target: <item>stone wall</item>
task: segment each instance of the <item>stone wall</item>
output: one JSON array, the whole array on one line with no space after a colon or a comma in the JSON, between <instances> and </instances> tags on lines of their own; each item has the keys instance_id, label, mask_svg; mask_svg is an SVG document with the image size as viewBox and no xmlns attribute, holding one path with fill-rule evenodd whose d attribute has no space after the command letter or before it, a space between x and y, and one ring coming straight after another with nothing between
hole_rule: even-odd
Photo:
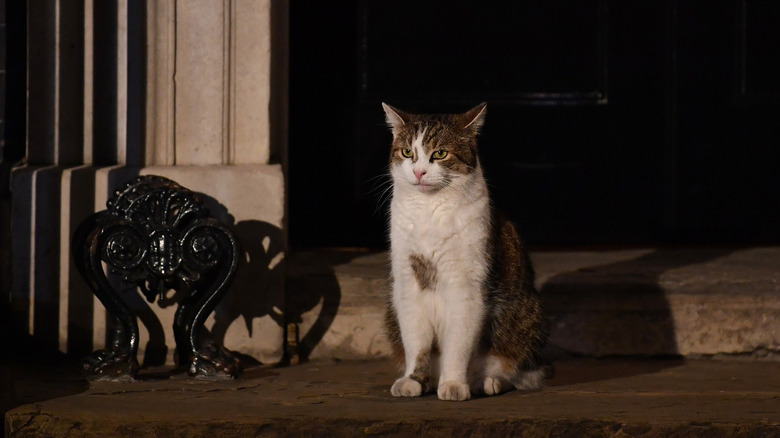
<instances>
[{"instance_id":1,"label":"stone wall","mask_svg":"<svg viewBox=\"0 0 780 438\"><path fill-rule=\"evenodd\" d=\"M26 165L13 170L13 226L11 303L16 323L44 346L81 356L105 344L106 314L76 271L70 255L70 239L76 226L90 213L103 209L114 188L137 175L157 173L204 195L212 212L235 228L244 252L234 287L206 326L228 346L263 362L279 361L282 353L283 287L281 271L286 247L284 153L286 149L286 2L273 0L207 0L136 2L71 1L67 2L32 2L29 7L29 77L28 145ZM136 293L127 292L132 306L138 312L141 335L139 359L150 365L172 361L173 343L171 323L175 307L145 303Z\"/></svg>"}]
</instances>

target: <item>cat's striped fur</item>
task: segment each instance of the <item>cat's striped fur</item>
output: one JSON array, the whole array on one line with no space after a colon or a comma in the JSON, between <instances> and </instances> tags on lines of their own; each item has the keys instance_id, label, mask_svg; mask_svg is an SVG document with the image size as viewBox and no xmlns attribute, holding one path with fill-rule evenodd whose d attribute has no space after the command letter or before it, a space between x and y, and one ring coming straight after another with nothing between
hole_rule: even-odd
<instances>
[{"instance_id":1,"label":"cat's striped fur","mask_svg":"<svg viewBox=\"0 0 780 438\"><path fill-rule=\"evenodd\" d=\"M547 338L547 321L542 313L541 300L534 286L534 273L526 251L514 226L493 211L477 153L477 134L484 121L486 105L482 104L462 114L429 115L411 114L383 104L387 121L393 132L390 164L393 186L390 221L392 292L387 308L386 325L396 358L404 365L404 375L392 385L391 393L396 396L417 396L435 390L443 400L467 400L474 394L494 395L513 388L532 389L540 387L544 376L541 353Z\"/></svg>"}]
</instances>

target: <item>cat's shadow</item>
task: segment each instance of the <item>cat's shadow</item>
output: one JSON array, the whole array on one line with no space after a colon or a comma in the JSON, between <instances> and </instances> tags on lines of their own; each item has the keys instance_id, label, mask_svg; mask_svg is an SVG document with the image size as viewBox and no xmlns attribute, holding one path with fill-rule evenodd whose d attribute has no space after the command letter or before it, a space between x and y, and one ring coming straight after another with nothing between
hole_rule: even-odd
<instances>
[{"instance_id":1,"label":"cat's shadow","mask_svg":"<svg viewBox=\"0 0 780 438\"><path fill-rule=\"evenodd\" d=\"M632 259L607 264L583 267L552 276L545 281L540 290L551 318L550 347L547 354L554 361L555 371L547 386L557 386L626 377L657 372L663 369L681 365L684 361L678 349L673 317L666 292L660 284L662 275L671 270L705 262L730 255L734 249L656 249Z\"/></svg>"},{"instance_id":2,"label":"cat's shadow","mask_svg":"<svg viewBox=\"0 0 780 438\"><path fill-rule=\"evenodd\" d=\"M545 387L560 387L636 376L656 373L671 368L680 366L685 363L685 359L681 357L659 357L647 358L625 357L593 358L577 357L554 362L554 375L545 381Z\"/></svg>"}]
</instances>

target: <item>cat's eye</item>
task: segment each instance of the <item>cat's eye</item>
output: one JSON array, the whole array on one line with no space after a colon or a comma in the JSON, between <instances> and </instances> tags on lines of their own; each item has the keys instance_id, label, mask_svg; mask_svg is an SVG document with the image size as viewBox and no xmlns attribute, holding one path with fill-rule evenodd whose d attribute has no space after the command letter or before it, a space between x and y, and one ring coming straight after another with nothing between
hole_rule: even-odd
<instances>
[{"instance_id":1,"label":"cat's eye","mask_svg":"<svg viewBox=\"0 0 780 438\"><path fill-rule=\"evenodd\" d=\"M437 150L433 153L432 157L435 159L441 159L445 158L448 154L448 152L444 150Z\"/></svg>"},{"instance_id":2,"label":"cat's eye","mask_svg":"<svg viewBox=\"0 0 780 438\"><path fill-rule=\"evenodd\" d=\"M413 151L409 148L403 148L401 152L403 157L408 158L412 158L413 156Z\"/></svg>"}]
</instances>

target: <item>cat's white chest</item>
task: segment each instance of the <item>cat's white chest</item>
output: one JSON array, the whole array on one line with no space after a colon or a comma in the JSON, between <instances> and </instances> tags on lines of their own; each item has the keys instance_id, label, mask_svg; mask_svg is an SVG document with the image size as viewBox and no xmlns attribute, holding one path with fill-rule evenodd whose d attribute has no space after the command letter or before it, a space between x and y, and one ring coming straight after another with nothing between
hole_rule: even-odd
<instances>
[{"instance_id":1,"label":"cat's white chest","mask_svg":"<svg viewBox=\"0 0 780 438\"><path fill-rule=\"evenodd\" d=\"M470 227L480 227L483 217L482 209L477 206L465 206L443 196L437 198L427 195L422 195L432 199L397 200L393 205L391 230L393 242L407 245L412 249L444 249L448 244L455 245L473 240L475 236L469 233L462 233Z\"/></svg>"},{"instance_id":2,"label":"cat's white chest","mask_svg":"<svg viewBox=\"0 0 780 438\"><path fill-rule=\"evenodd\" d=\"M391 241L394 270L396 275L402 275L403 267L408 261L410 256L420 256L431 262L440 274L441 281L465 277L479 280L486 272L486 252L489 223L489 204L486 191L484 196L463 196L462 192L456 191L432 194L401 192L393 200L391 208Z\"/></svg>"}]
</instances>

